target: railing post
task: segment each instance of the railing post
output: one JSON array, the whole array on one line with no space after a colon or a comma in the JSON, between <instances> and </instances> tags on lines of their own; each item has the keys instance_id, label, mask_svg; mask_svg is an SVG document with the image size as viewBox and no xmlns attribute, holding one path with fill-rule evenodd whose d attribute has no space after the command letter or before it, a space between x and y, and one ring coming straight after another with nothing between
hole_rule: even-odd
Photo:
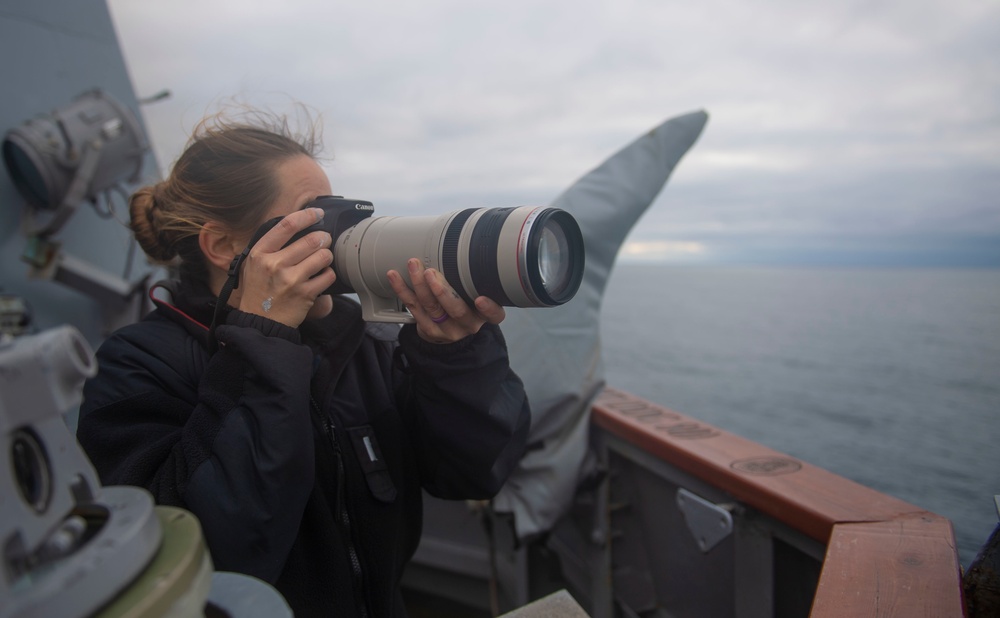
<instances>
[{"instance_id":1,"label":"railing post","mask_svg":"<svg viewBox=\"0 0 1000 618\"><path fill-rule=\"evenodd\" d=\"M744 512L735 518L735 574L735 588L734 593L736 618L771 618L774 614L774 567L773 536L765 527L757 525L753 517Z\"/></svg>"}]
</instances>

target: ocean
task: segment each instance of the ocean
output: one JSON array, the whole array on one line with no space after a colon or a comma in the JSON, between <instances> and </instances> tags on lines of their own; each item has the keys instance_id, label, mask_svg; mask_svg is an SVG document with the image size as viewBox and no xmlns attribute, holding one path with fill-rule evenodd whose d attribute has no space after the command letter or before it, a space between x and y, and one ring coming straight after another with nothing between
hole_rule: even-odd
<instances>
[{"instance_id":1,"label":"ocean","mask_svg":"<svg viewBox=\"0 0 1000 618\"><path fill-rule=\"evenodd\" d=\"M994 495L1000 494L1000 270L844 269L689 266L618 263L611 275L602 308L602 346L608 384L826 469L950 519L954 525L961 562L967 568L998 523Z\"/></svg>"}]
</instances>

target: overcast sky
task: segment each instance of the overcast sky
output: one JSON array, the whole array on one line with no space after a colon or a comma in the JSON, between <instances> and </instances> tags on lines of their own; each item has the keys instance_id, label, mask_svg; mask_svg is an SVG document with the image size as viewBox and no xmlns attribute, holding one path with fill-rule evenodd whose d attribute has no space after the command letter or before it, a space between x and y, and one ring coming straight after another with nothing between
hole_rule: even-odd
<instances>
[{"instance_id":1,"label":"overcast sky","mask_svg":"<svg viewBox=\"0 0 1000 618\"><path fill-rule=\"evenodd\" d=\"M169 88L172 98L143 107L160 165L166 170L180 152L194 122L232 98L286 112L298 100L323 114L326 148L324 164L336 192L374 201L378 214L434 214L457 208L545 204L605 158L668 117L703 108L711 115L708 125L655 204L631 234L622 259L713 260L839 264L1000 265L1000 3L993 0L887 0L882 2L551 0L487 2L456 0L338 2L334 0L156 0L109 0L138 96Z\"/></svg>"}]
</instances>

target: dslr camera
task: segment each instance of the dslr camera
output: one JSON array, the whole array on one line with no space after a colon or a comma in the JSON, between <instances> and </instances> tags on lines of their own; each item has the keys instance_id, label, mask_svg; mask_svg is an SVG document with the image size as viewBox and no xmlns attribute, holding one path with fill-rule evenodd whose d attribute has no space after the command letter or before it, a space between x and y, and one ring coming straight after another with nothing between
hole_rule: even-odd
<instances>
[{"instance_id":1,"label":"dslr camera","mask_svg":"<svg viewBox=\"0 0 1000 618\"><path fill-rule=\"evenodd\" d=\"M422 259L425 268L436 268L470 306L476 297L485 296L504 306L525 307L553 307L569 301L577 293L583 277L585 253L582 233L575 219L563 209L547 207L470 208L436 216L374 217L373 202L334 196L322 196L305 206L324 209L323 220L298 233L289 243L315 230L328 231L333 239L333 267L338 279L325 293L333 294L356 293L361 303L365 321L411 323L413 318L397 298L385 274L390 270L398 271L412 288L406 266L408 259L415 257ZM266 222L257 236L279 222L278 218Z\"/></svg>"}]
</instances>

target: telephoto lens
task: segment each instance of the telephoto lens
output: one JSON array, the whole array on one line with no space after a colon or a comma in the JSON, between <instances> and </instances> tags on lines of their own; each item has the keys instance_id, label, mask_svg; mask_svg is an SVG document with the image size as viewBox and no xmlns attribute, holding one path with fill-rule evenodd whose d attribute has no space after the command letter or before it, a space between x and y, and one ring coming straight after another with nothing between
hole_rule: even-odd
<instances>
[{"instance_id":1,"label":"telephoto lens","mask_svg":"<svg viewBox=\"0 0 1000 618\"><path fill-rule=\"evenodd\" d=\"M579 289L584 269L584 242L579 226L569 212L556 208L522 206L503 208L466 209L436 216L396 217L367 217L342 230L328 229L326 219L321 224L335 238L333 267L341 285L356 293L361 301L365 319L370 321L411 322L412 317L399 302L386 276L389 270L397 270L411 286L406 265L409 258L421 258L425 267L438 269L460 296L470 304L477 296L485 296L504 306L527 307L554 307L570 301Z\"/></svg>"}]
</instances>

